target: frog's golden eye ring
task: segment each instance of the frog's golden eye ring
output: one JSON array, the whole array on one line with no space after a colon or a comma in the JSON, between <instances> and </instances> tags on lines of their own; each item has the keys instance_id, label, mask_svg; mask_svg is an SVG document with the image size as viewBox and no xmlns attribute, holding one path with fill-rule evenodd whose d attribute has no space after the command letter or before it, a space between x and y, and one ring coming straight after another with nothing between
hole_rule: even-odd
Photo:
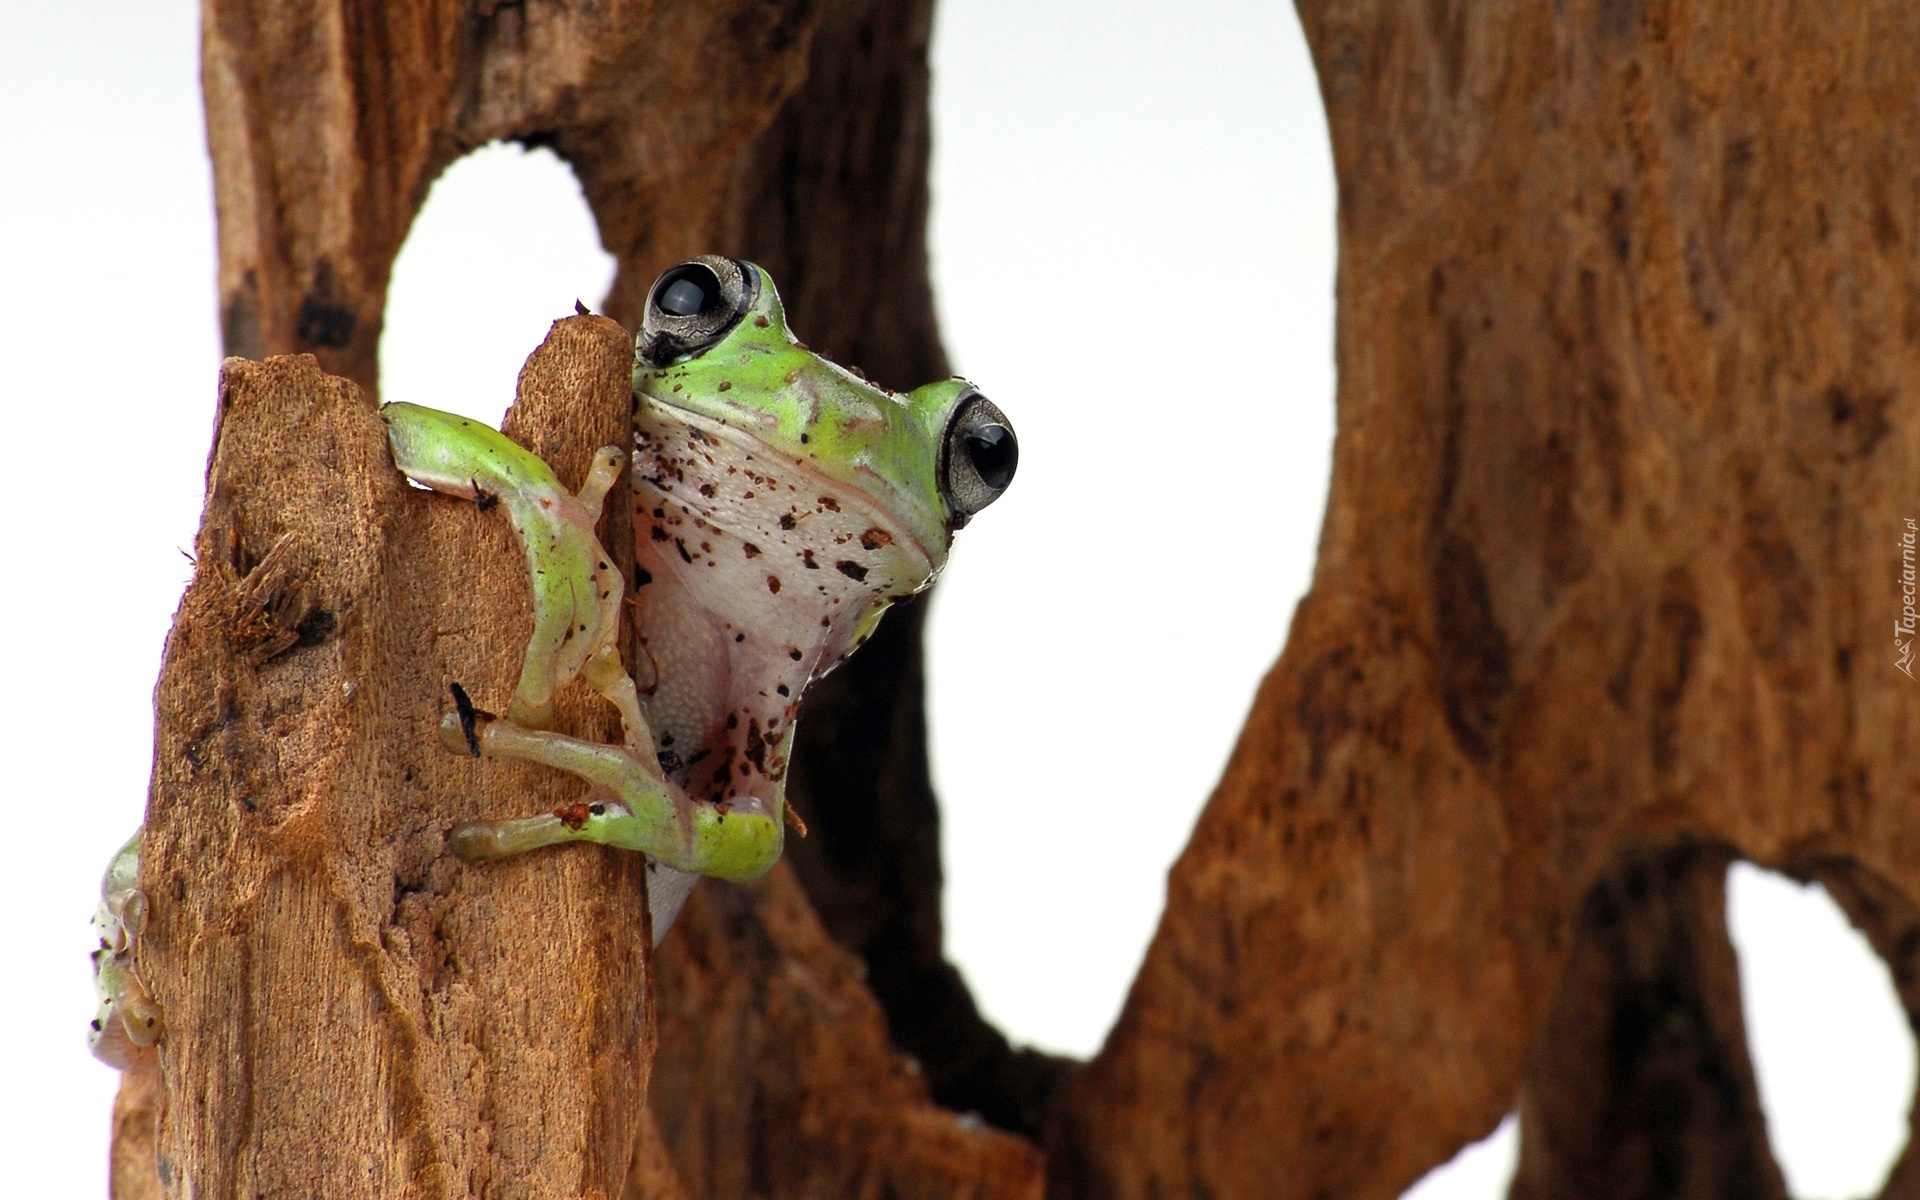
<instances>
[{"instance_id":1,"label":"frog's golden eye ring","mask_svg":"<svg viewBox=\"0 0 1920 1200\"><path fill-rule=\"evenodd\" d=\"M969 390L959 397L943 435L939 466L940 489L951 516L952 527L957 529L999 497L1011 483L1018 464L1018 442L1010 423L998 408L977 391Z\"/></svg>"},{"instance_id":2,"label":"frog's golden eye ring","mask_svg":"<svg viewBox=\"0 0 1920 1200\"><path fill-rule=\"evenodd\" d=\"M637 348L641 356L657 367L678 359L701 353L722 339L751 307L759 292L759 272L750 264L717 256L703 256L682 262L663 273L651 288Z\"/></svg>"}]
</instances>

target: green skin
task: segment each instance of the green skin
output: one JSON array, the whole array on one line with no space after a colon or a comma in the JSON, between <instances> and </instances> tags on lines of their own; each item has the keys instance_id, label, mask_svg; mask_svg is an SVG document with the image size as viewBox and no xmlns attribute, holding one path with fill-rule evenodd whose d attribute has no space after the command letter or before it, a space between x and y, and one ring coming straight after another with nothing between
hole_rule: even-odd
<instances>
[{"instance_id":1,"label":"green skin","mask_svg":"<svg viewBox=\"0 0 1920 1200\"><path fill-rule=\"evenodd\" d=\"M941 381L900 397L880 390L806 349L789 332L777 293L764 274L753 306L715 345L661 367L635 358L638 575L664 577L634 597L642 646L656 626L661 668L642 663L642 694L620 657L616 639L627 588L595 533L605 495L626 463L618 447L602 448L579 494L568 493L541 459L481 423L405 403L382 409L397 468L434 491L498 506L514 526L527 556L536 621L518 683L503 717L476 710L446 713L437 732L451 751L536 761L580 777L591 786L582 801L547 814L461 824L449 834L449 848L469 862L497 858L573 840L638 851L672 871L747 881L768 871L783 851L784 767L801 690L864 640L892 600L928 587L946 559L956 521L940 488L940 447L948 419L969 388L962 380ZM160 1036L159 1013L133 971L132 955L147 903L136 885L138 833L116 859L105 880L96 975L103 1001L93 1035L97 1055L122 1066ZM550 731L554 690L576 676L585 680L620 711L627 736L619 746L586 741ZM703 736L742 765L708 794L696 771L664 748ZM711 656L673 674L675 634L691 624L737 655L723 666ZM778 652L743 658L768 623L779 627ZM737 726L754 727L744 760L732 757ZM659 515L672 526L643 533ZM742 705L721 727L722 707ZM676 713L713 713L704 723Z\"/></svg>"},{"instance_id":2,"label":"green skin","mask_svg":"<svg viewBox=\"0 0 1920 1200\"><path fill-rule=\"evenodd\" d=\"M449 844L465 859L492 859L566 841L589 841L641 852L675 870L736 880L754 879L769 870L783 849L784 787L759 811L691 800L665 777L650 726L614 644L623 586L617 572L596 569L608 560L594 532L602 499L618 471L619 452L606 447L580 496L570 497L539 458L482 424L417 406L390 403L383 410L398 467L416 482L457 497L496 496L528 551L537 626L506 720L478 717L475 733L482 755L529 759L575 774L611 796L602 803L527 818L469 823L455 828ZM832 613L834 624L850 623L861 641L891 601L928 586L946 559L952 534L936 476L944 421L968 384L946 380L899 397L883 392L800 345L788 329L776 290L767 282L753 306L720 342L696 356L659 368L637 358L633 389L642 404L678 410L748 435L768 457L843 484L894 518L920 552L922 569L854 611ZM621 710L628 736L623 747L591 743L549 732L552 689L578 673ZM447 714L440 733L451 749L468 748L458 714Z\"/></svg>"}]
</instances>

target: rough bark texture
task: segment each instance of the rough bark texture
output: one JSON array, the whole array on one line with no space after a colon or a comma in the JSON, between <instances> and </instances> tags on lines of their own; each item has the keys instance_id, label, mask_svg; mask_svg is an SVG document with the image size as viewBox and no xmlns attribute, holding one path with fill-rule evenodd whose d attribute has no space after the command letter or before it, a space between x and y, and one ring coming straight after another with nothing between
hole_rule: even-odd
<instances>
[{"instance_id":1,"label":"rough bark texture","mask_svg":"<svg viewBox=\"0 0 1920 1200\"><path fill-rule=\"evenodd\" d=\"M482 707L504 708L531 625L524 561L504 520L409 487L393 468L377 411L353 384L323 375L310 357L227 362L194 577L170 635L157 695L159 734L141 877L156 913L139 961L166 1015L156 1169L170 1195L620 1195L632 1159L633 1113L644 1100L650 1035L642 864L627 855L541 855L483 870L464 868L444 850L445 831L465 815L538 812L577 798L578 783L521 764L481 763L444 751L434 734L451 680L463 683ZM508 428L576 487L596 446L627 441L629 337L606 318L572 318L528 364ZM576 686L561 698L559 725L602 740L620 733L612 709Z\"/></svg>"},{"instance_id":2,"label":"rough bark texture","mask_svg":"<svg viewBox=\"0 0 1920 1200\"><path fill-rule=\"evenodd\" d=\"M1736 962L1726 931L1726 850L1688 844L1653 853L1629 851L1588 894L1577 913L1574 946L1557 994L1535 1035L1520 1104L1524 1148L1509 1200L1599 1196L1753 1197L1787 1200L1783 1182L1771 1159L1758 1094L1747 1056Z\"/></svg>"},{"instance_id":3,"label":"rough bark texture","mask_svg":"<svg viewBox=\"0 0 1920 1200\"><path fill-rule=\"evenodd\" d=\"M1914 897L1920 894L1920 695L1895 667L1903 537L1919 472L1919 112L1911 102L1916 10L1880 2L1831 13L1801 5L1579 0L1557 5L1308 0L1300 5L1330 118L1340 190L1339 413L1332 491L1313 591L1170 885L1169 907L1116 1031L1058 1107L1049 1167L1061 1194L1390 1197L1494 1125L1526 1086L1523 1193L1601 1196L1779 1195L1749 1083L1715 888L1696 875L1727 854L1852 883L1839 894L1892 961L1914 1009ZM1888 1194L1916 1194L1911 1146Z\"/></svg>"},{"instance_id":4,"label":"rough bark texture","mask_svg":"<svg viewBox=\"0 0 1920 1200\"><path fill-rule=\"evenodd\" d=\"M607 947L628 945L628 1008L640 1011L642 956L630 937L640 916L617 887L584 904L574 863L521 911L571 914L538 973L514 973L533 945L454 891L434 837L458 814L540 808L546 800L510 768L495 792L468 792L446 813L422 802L358 817L307 791L300 815L331 833L278 844L260 871L276 888L305 873L328 900L342 890L328 855L350 854L358 891L432 907L392 922L413 938L387 955L417 959L429 1021L396 1007L352 916L266 892L300 958L203 955L163 1063L175 1098L158 1109L163 1137L194 1144L153 1163L141 1140L145 1075L128 1077L115 1159L129 1180L163 1176L216 1195L381 1159L354 1194L604 1194L624 1182L633 1197L679 1195L677 1177L775 1195L834 1195L882 1186L897 1194L1037 1195L1041 1161L1031 1145L930 1105L927 1079L888 1043L886 1014L859 982L865 968L827 937L785 869L754 890L703 889L675 937L684 957L659 1001L673 1016L676 1073L656 1093L657 1125L638 1102L648 1078L633 1038L598 1039L581 995L609 1008ZM321 0L290 5L208 0L205 71L221 226L221 293L229 350L250 356L303 350L372 391L384 293L393 257L433 177L460 152L501 136L552 146L573 164L621 269L607 308L631 316L661 265L707 249L753 256L775 271L799 329L895 383L944 374L924 268L927 4L436 4L392 12ZM937 830L924 756L916 612L884 636L873 667L824 693L824 735L802 745L793 792L845 845L812 855L817 889L866 892L865 926L836 929L855 950L891 930L882 995L938 1014L933 1037L901 1038L937 1066L958 1054L962 1106L1037 1116L1039 1104L973 1100L964 1089L1004 1085L992 1061L1024 1063L1013 1085L1051 1090L1046 1060L1017 1055L980 1019L939 950ZM388 567L388 501L423 505L392 476L338 479L332 458L295 462L298 402L371 414L350 387L275 359L260 419L223 429L233 479L303 479L308 492L231 500L274 507L273 531L300 512ZM382 630L400 631L432 608L438 637L483 638L442 607L449 592L483 609L502 585L512 603L476 617L487 630L526 619L505 531L481 526L502 553L472 549L457 562L500 564L486 592L412 554L400 579L353 576L342 587L377 590ZM223 916L253 929L261 885L243 871L178 907L142 964L159 977L178 973L177 947ZM276 1046L218 1060L203 1027L225 1014L230 1038L277 1030L277 1052L326 1044L326 1022L353 1026L364 1052L325 1056L263 1112L257 1089L274 1083ZM388 765L357 728L281 751L280 777L377 772ZM438 995L486 967L513 979L536 1028L504 1029ZM157 804L148 885L227 834L201 805L172 833ZM360 992L279 1026L260 1026L269 974L308 1005L358 980ZM300 561L305 598L358 560L332 545ZM411 661L395 669L431 708L453 673ZM390 1077L430 1053L452 1054L473 1079ZM223 709L222 737L269 737L262 713ZM168 677L205 689L218 666L176 651ZM275 714L325 684L300 675L263 703ZM492 922L494 942L444 946L461 923ZM546 1071L501 1087L494 1054ZM509 1132L551 1112L568 1119L515 1146ZM519 662L508 632L490 665L495 675ZM231 803L251 782L223 777L207 787ZM473 688L493 679L467 656L457 677ZM415 1039L404 1048L380 1042L392 1025ZM317 1128L346 1130L347 1141L311 1138ZM210 492L209 529L219 525L219 489ZM229 390L255 378L236 365Z\"/></svg>"},{"instance_id":5,"label":"rough bark texture","mask_svg":"<svg viewBox=\"0 0 1920 1200\"><path fill-rule=\"evenodd\" d=\"M659 954L660 1049L655 1062L654 1113L690 1194L708 1200L751 1200L758 1197L1024 1197L1038 1200L1044 1190L1041 1163L1031 1143L987 1126L977 1115L956 1113L927 1103L927 1083L914 1063L891 1048L878 1003L862 984L861 963L829 939L790 870L782 868L750 887L704 886Z\"/></svg>"},{"instance_id":6,"label":"rough bark texture","mask_svg":"<svg viewBox=\"0 0 1920 1200\"><path fill-rule=\"evenodd\" d=\"M158 1102L161 1080L157 1056L149 1056L124 1074L113 1111L109 1186L111 1200L162 1200L164 1193L156 1167L158 1161L155 1140Z\"/></svg>"},{"instance_id":7,"label":"rough bark texture","mask_svg":"<svg viewBox=\"0 0 1920 1200\"><path fill-rule=\"evenodd\" d=\"M605 309L632 327L649 284L664 265L699 252L739 254L763 263L779 283L795 327L814 345L898 388L945 376L925 264L929 0L745 0L708 4L623 0L593 5L454 0L394 7L325 0L205 0L205 81L220 220L220 292L229 354L308 353L371 392L390 265L433 179L458 155L497 138L550 146L574 166L619 272ZM937 814L925 757L920 649L923 603L896 611L855 665L815 693L794 758L793 795L820 830L794 857L836 940L864 956L897 1043L920 1059L941 1101L1031 1133L1068 1064L1011 1046L981 1018L941 948Z\"/></svg>"},{"instance_id":8,"label":"rough bark texture","mask_svg":"<svg viewBox=\"0 0 1920 1200\"><path fill-rule=\"evenodd\" d=\"M327 1194L703 1195L1034 1195L1041 1165L1032 1145L928 1102L1044 1134L1053 1195L1389 1197L1522 1105L1521 1196L1780 1196L1746 1058L1719 878L1735 855L1824 881L1892 966L1909 1011L1920 1020L1920 711L1894 663L1906 487L1918 468L1920 113L1909 101L1920 15L1880 0L1836 16L1772 0L1735 10L1673 0L1572 0L1560 5L1303 0L1341 182L1339 441L1316 585L1170 885L1168 910L1118 1027L1086 1070L1013 1049L981 1019L940 950L937 817L926 773L917 608L902 613L809 703L794 761L794 796L816 831L761 885L701 888L660 957L658 1074L648 1117L637 882L617 854L563 852L480 872L453 867L434 839L458 815L527 807L542 781L490 762L485 773L379 729L429 729L447 677L501 692L525 614L503 527L397 485L360 396L297 361L232 369L198 578L169 651L147 883L160 902L150 962L171 1020L158 1121L132 1074L118 1116L116 1194L141 1195L142 1130L157 1129L165 1177L215 1196L343 1177ZM767 264L812 343L896 386L943 373L924 255L928 0L522 3L206 0L206 68L228 349L248 355L305 351L369 390L391 261L433 177L462 151L502 136L552 146L574 165L621 271L607 309L629 320L661 265L709 249ZM1920 1197L1920 1154L1907 1152L1885 1194Z\"/></svg>"}]
</instances>

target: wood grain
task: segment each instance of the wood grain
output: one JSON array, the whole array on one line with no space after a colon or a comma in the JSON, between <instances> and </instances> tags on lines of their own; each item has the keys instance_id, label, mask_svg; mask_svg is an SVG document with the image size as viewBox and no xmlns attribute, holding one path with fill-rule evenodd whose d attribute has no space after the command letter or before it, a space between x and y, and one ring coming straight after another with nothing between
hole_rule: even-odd
<instances>
[{"instance_id":1,"label":"wood grain","mask_svg":"<svg viewBox=\"0 0 1920 1200\"><path fill-rule=\"evenodd\" d=\"M1339 185L1338 418L1331 495L1313 584L1226 771L1170 881L1168 908L1115 1032L1057 1109L1050 1164L1061 1195L1389 1198L1494 1126L1526 1090L1525 1181L1556 1180L1553 1195L1612 1196L1778 1195L1751 1093L1723 932L1704 884L1618 906L1627 930L1582 918L1598 898L1628 896L1649 861L1739 856L1800 874L1834 863L1888 953L1920 892L1920 690L1894 667L1903 533L1920 512L1920 273L1919 112L1910 101L1920 15L1898 3L1851 5L1844 16L1795 5L1583 0L1557 5L1304 0L1300 8L1328 109ZM1694 981L1637 1018L1686 1030L1692 1065L1659 1086L1703 1106L1650 1146L1646 1042L1623 1038L1600 1071L1575 1043L1564 1014L1632 1024L1636 977ZM1660 1150L1660 1170L1588 1170ZM1915 1195L1911 1146L1888 1194ZM1670 957L1660 970L1622 957L1635 945Z\"/></svg>"},{"instance_id":2,"label":"wood grain","mask_svg":"<svg viewBox=\"0 0 1920 1200\"><path fill-rule=\"evenodd\" d=\"M1718 880L1736 856L1824 882L1891 965L1908 1011L1920 1020L1920 713L1893 638L1919 450L1919 112L1909 101L1920 16L1880 0L1833 13L1772 1L1732 9L1681 0L1574 0L1558 5L1303 0L1340 184L1339 408L1333 482L1313 588L1168 888L1168 908L1117 1028L1087 1068L1018 1051L982 1020L941 950L937 811L926 769L918 612L898 613L802 715L793 791L817 832L759 886L702 888L664 951L652 1010L626 935L634 879L605 856L553 854L486 876L450 865L433 839L456 816L529 802L543 781L489 776L389 731L430 722L449 673L499 693L526 616L504 529L395 485L362 395L299 359L231 367L198 575L169 648L155 794L156 989L173 1019L157 1113L129 1076L115 1173L137 1187L142 1128L157 1128L165 1177L217 1196L339 1178L342 1195L1033 1195L1039 1151L963 1115L1043 1136L1050 1195L1388 1198L1521 1107L1521 1196L1779 1196L1745 1051ZM609 0L605 4L206 0L206 69L228 350L252 358L301 352L370 390L387 274L429 183L457 155L494 137L553 147L574 166L621 271L607 309L629 321L659 267L698 251L747 255L770 267L809 341L897 386L944 373L924 257L928 0ZM1907 1151L1885 1195L1920 1197L1920 1155ZM645 1113L648 1020L662 1030L658 1083Z\"/></svg>"}]
</instances>

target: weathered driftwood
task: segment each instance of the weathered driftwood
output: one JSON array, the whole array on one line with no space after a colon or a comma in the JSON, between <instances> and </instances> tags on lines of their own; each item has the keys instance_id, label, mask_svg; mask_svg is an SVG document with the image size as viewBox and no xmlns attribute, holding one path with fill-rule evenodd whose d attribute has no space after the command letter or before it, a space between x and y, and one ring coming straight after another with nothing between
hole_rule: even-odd
<instances>
[{"instance_id":1,"label":"weathered driftwood","mask_svg":"<svg viewBox=\"0 0 1920 1200\"><path fill-rule=\"evenodd\" d=\"M353 589L434 583L380 607L448 632L448 669L497 689L516 652L503 605L523 604L504 529L392 482L318 488L314 473L374 450L260 428L243 449L307 535L261 572L277 517L207 555L168 663L182 723L163 720L160 779L203 788L198 806L156 807L157 991L198 996L169 1040L160 1146L201 1181L281 1178L356 1154L398 1194L606 1194L629 1164L628 1195L804 1196L873 1190L1032 1195L1037 1151L928 1106L925 1095L1044 1136L1053 1194L1389 1197L1522 1103L1521 1195L1779 1195L1745 1053L1717 879L1735 854L1825 881L1891 962L1910 1011L1920 1015L1918 686L1893 668L1902 536L1920 450L1915 411L1919 116L1907 102L1919 16L1879 1L1835 18L1792 6L1574 0L1563 6L1308 0L1301 8L1330 113L1341 192L1339 443L1317 582L1171 885L1168 912L1109 1045L1062 1093L1065 1064L1015 1052L982 1021L939 951L937 825L922 747L918 613L908 609L809 702L795 756L795 793L816 832L761 886L702 889L661 955L654 1120L638 1110L646 1050L634 1023L582 1061L578 1035L642 993L566 995L574 1039L537 1004L508 1043L493 969L510 960L548 980L645 970L594 942L635 885L604 853L508 865L573 908L430 854L432 829L496 802L489 775L459 799L350 798L344 810L298 800L346 778L342 748L310 733L370 702L292 686L379 632L340 618ZM552 145L575 166L621 272L608 310L629 320L658 267L701 250L743 254L770 266L811 342L897 386L941 374L923 253L927 0L608 4L207 0L207 81L229 350L306 353L370 389L387 271L428 184L459 152L499 136ZM405 528L502 552L458 559L471 596L364 548ZM555 1095L495 1086L515 1071L587 1088L617 1061L629 1074L553 1118L551 1163L516 1138ZM336 1076L340 1103L249 1088L216 1047ZM435 1012L404 1078L313 1039L332 1022L375 1044ZM440 677L389 681L395 719L431 721ZM442 781L468 768L424 740L381 753ZM231 872L168 893L186 837ZM141 1078L123 1096L121 1168L139 1157ZM228 394L275 397L284 362L231 375ZM309 372L325 411L365 414L365 402ZM544 904L580 935L537 942L530 915ZM1920 1197L1920 1156L1909 1150L1886 1194ZM201 735L240 749L192 769L182 754ZM619 1108L630 1124L589 1145L587 1122ZM476 1127L464 1106L483 1093L511 1106ZM439 1079L455 1100L435 1111L408 1098ZM340 514L329 542L299 504Z\"/></svg>"},{"instance_id":2,"label":"weathered driftwood","mask_svg":"<svg viewBox=\"0 0 1920 1200\"><path fill-rule=\"evenodd\" d=\"M208 0L205 77L221 225L222 300L229 351L249 355L304 351L371 391L385 287L393 256L433 177L460 152L501 136L552 146L575 166L621 273L606 307L631 319L648 279L674 258L715 248L752 257L773 269L796 320L816 344L896 385L944 375L926 279L924 244L928 3L724 6L439 5L367 12L323 0L291 5ZM919 1055L937 1095L1031 1129L1061 1065L1015 1051L981 1019L940 950L938 853L921 718L918 605L895 614L853 666L818 689L793 769L793 792L820 832L794 856L815 895L836 897L825 909L833 935L863 955L897 1042ZM735 1154L759 1136L753 1123L707 1122L735 1140L704 1140L706 1153ZM1036 1157L1027 1149L1013 1178L1032 1180ZM882 1162L876 1147L859 1149L852 1162ZM870 1006L856 1006L860 1021L881 1019ZM884 1044L878 1025L861 1042Z\"/></svg>"},{"instance_id":3,"label":"weathered driftwood","mask_svg":"<svg viewBox=\"0 0 1920 1200\"><path fill-rule=\"evenodd\" d=\"M488 708L505 704L531 627L524 560L504 520L410 487L393 467L376 408L351 383L323 375L310 357L226 364L195 573L170 636L157 694L159 732L142 874L155 914L139 960L166 1015L156 1171L173 1195L619 1195L629 1167L651 1036L641 862L630 856L535 855L497 870L464 868L445 851L445 830L466 815L540 811L572 800L580 788L553 773L455 756L433 734L454 680ZM629 338L606 318L573 318L530 360L509 428L577 487L594 447L627 440ZM559 725L602 739L619 735L617 718L582 688L561 698Z\"/></svg>"},{"instance_id":4,"label":"weathered driftwood","mask_svg":"<svg viewBox=\"0 0 1920 1200\"><path fill-rule=\"evenodd\" d=\"M893 1050L853 957L827 939L788 870L696 905L676 946L673 1074L657 1094L662 1139L645 1110L652 1029L641 860L596 847L468 868L445 852L445 830L464 816L550 809L577 797L582 786L556 773L449 755L434 734L450 681L462 682L483 706L503 707L530 627L524 560L498 516L408 487L389 462L382 423L358 389L297 356L227 363L196 574L170 640L158 698L161 729L143 880L158 902L140 963L166 1013L155 1158L144 1074L129 1076L119 1170L189 1196L315 1191L331 1196L672 1196L680 1193L670 1147L699 1182L692 1195L751 1194L772 1178L789 1194L1040 1194L1040 1163L1030 1144L933 1106L910 1061ZM528 365L506 427L577 486L593 447L627 437L629 336L604 317L563 320ZM562 725L603 739L619 735L610 709L577 686L562 698ZM617 495L608 502L608 545L630 545Z\"/></svg>"},{"instance_id":5,"label":"weathered driftwood","mask_svg":"<svg viewBox=\"0 0 1920 1200\"><path fill-rule=\"evenodd\" d=\"M1745 1056L1715 873L1731 854L1832 882L1920 1013L1920 685L1895 669L1903 534L1920 514L1918 110L1910 103L1920 12L1893 2L1849 6L1844 16L1799 5L1597 0L1481 5L1309 0L1300 6L1330 116L1340 189L1339 400L1333 483L1315 580L1224 777L1171 879L1169 907L1116 1032L1059 1106L1049 1160L1062 1194L1390 1197L1501 1119L1525 1084L1523 1195L1779 1196ZM1920 1153L1910 1146L1887 1194L1920 1195Z\"/></svg>"},{"instance_id":6,"label":"weathered driftwood","mask_svg":"<svg viewBox=\"0 0 1920 1200\"><path fill-rule=\"evenodd\" d=\"M373 7L336 0L204 0L204 74L220 227L220 293L228 353L250 357L303 352L373 392L385 294L393 259L433 179L460 154L498 138L550 146L574 167L619 271L605 310L632 328L648 285L664 265L699 252L735 253L766 265L809 343L896 388L945 376L925 264L929 0L615 1L596 5L455 0ZM922 604L901 605L851 667L816 689L792 766L792 792L818 833L792 855L834 938L863 956L897 1042L921 1061L938 1097L1012 1127L1033 1129L1066 1064L1012 1048L981 1017L941 950L937 816L926 761L920 667Z\"/></svg>"}]
</instances>

